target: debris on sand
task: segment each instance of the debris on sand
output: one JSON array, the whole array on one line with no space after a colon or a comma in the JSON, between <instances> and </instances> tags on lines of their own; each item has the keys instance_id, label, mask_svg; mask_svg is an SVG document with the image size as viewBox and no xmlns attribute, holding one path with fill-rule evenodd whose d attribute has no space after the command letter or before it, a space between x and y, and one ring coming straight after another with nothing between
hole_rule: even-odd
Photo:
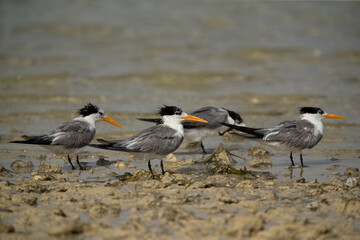
<instances>
[{"instance_id":1,"label":"debris on sand","mask_svg":"<svg viewBox=\"0 0 360 240\"><path fill-rule=\"evenodd\" d=\"M96 161L96 165L99 166L108 166L112 164L112 161L106 160L105 158L101 157Z\"/></svg>"},{"instance_id":2,"label":"debris on sand","mask_svg":"<svg viewBox=\"0 0 360 240\"><path fill-rule=\"evenodd\" d=\"M167 155L166 158L165 162L168 163L175 163L179 162L179 161L176 156L172 153L171 153Z\"/></svg>"},{"instance_id":3,"label":"debris on sand","mask_svg":"<svg viewBox=\"0 0 360 240\"><path fill-rule=\"evenodd\" d=\"M11 233L15 232L15 229L13 225L8 224L0 222L0 233Z\"/></svg>"},{"instance_id":4,"label":"debris on sand","mask_svg":"<svg viewBox=\"0 0 360 240\"><path fill-rule=\"evenodd\" d=\"M210 157L203 162L209 167L208 172L211 174L233 174L238 176L244 179L255 179L259 178L268 179L272 179L275 177L269 172L262 172L248 171L245 169L238 169L234 167L235 161L230 153L223 145L224 144L220 144L214 151Z\"/></svg>"},{"instance_id":5,"label":"debris on sand","mask_svg":"<svg viewBox=\"0 0 360 240\"><path fill-rule=\"evenodd\" d=\"M344 173L345 176L354 177L359 177L359 168L346 168L345 172Z\"/></svg>"},{"instance_id":6,"label":"debris on sand","mask_svg":"<svg viewBox=\"0 0 360 240\"><path fill-rule=\"evenodd\" d=\"M41 162L39 166L38 165L37 173L40 174L53 174L60 173L62 172L61 167L57 165L44 162Z\"/></svg>"},{"instance_id":7,"label":"debris on sand","mask_svg":"<svg viewBox=\"0 0 360 240\"><path fill-rule=\"evenodd\" d=\"M16 173L31 173L33 170L34 166L32 162L30 161L24 162L26 161L19 160L15 160L17 161L12 162L10 166L11 166L12 170Z\"/></svg>"},{"instance_id":8,"label":"debris on sand","mask_svg":"<svg viewBox=\"0 0 360 240\"><path fill-rule=\"evenodd\" d=\"M209 158L209 161L213 161L212 160L222 165L229 165L233 166L235 164L235 160L232 157L229 151L224 147L222 143L220 143Z\"/></svg>"},{"instance_id":9,"label":"debris on sand","mask_svg":"<svg viewBox=\"0 0 360 240\"><path fill-rule=\"evenodd\" d=\"M126 168L125 162L123 161L116 161L115 166L116 168L117 166L117 168L122 170Z\"/></svg>"},{"instance_id":10,"label":"debris on sand","mask_svg":"<svg viewBox=\"0 0 360 240\"><path fill-rule=\"evenodd\" d=\"M251 148L247 151L252 155L252 160L248 163L250 167L255 168L262 169L271 168L272 166L272 164L270 160L269 159L270 153L267 151L263 149L259 148Z\"/></svg>"},{"instance_id":11,"label":"debris on sand","mask_svg":"<svg viewBox=\"0 0 360 240\"><path fill-rule=\"evenodd\" d=\"M74 234L78 234L83 232L83 225L77 220L72 220L74 221L64 222L60 222L52 226L48 227L47 232L49 235L58 236Z\"/></svg>"},{"instance_id":12,"label":"debris on sand","mask_svg":"<svg viewBox=\"0 0 360 240\"><path fill-rule=\"evenodd\" d=\"M209 172L213 174L220 174L235 173L239 173L239 170L234 168L233 166L235 162L230 153L223 145L222 142L214 151L210 156L209 158L204 161L204 163L208 165L210 167Z\"/></svg>"},{"instance_id":13,"label":"debris on sand","mask_svg":"<svg viewBox=\"0 0 360 240\"><path fill-rule=\"evenodd\" d=\"M0 177L5 178L12 178L13 176L8 169L7 169L2 165L0 163Z\"/></svg>"}]
</instances>

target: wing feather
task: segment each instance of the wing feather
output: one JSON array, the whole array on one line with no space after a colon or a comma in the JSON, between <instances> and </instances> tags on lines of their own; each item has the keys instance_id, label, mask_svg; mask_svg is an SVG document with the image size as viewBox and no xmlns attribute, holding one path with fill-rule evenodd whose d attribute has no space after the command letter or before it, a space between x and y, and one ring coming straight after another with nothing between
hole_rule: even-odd
<instances>
[{"instance_id":1,"label":"wing feather","mask_svg":"<svg viewBox=\"0 0 360 240\"><path fill-rule=\"evenodd\" d=\"M190 113L190 114L208 121L208 123L204 123L191 121L185 121L184 120L183 125L185 129L198 128L204 127L214 129L218 128L222 126L219 122L225 122L227 118L228 114L229 113L225 110L219 107L211 106L207 106L202 108L201 108Z\"/></svg>"},{"instance_id":2,"label":"wing feather","mask_svg":"<svg viewBox=\"0 0 360 240\"><path fill-rule=\"evenodd\" d=\"M297 148L301 149L310 148L314 147L322 138L322 134L314 135L314 125L306 120L296 120L292 121L288 121L282 122L275 128L269 130L264 137L265 142L277 142L290 148Z\"/></svg>"},{"instance_id":3,"label":"wing feather","mask_svg":"<svg viewBox=\"0 0 360 240\"><path fill-rule=\"evenodd\" d=\"M96 131L95 128L91 128L87 122L77 120L73 120L63 124L58 127L50 134L53 138L51 145L62 145L66 148L80 148L85 146L89 144L93 139Z\"/></svg>"},{"instance_id":4,"label":"wing feather","mask_svg":"<svg viewBox=\"0 0 360 240\"><path fill-rule=\"evenodd\" d=\"M115 143L111 141L103 140L100 142L105 142L105 144L97 145L92 145L90 146L113 150L129 152L154 153L157 154L168 154L174 151L179 147L183 140L183 136L178 134L174 129L161 125L157 125L144 130L138 134L132 137L116 141Z\"/></svg>"},{"instance_id":5,"label":"wing feather","mask_svg":"<svg viewBox=\"0 0 360 240\"><path fill-rule=\"evenodd\" d=\"M22 141L12 141L15 143L38 144L39 145L62 145L66 148L80 148L85 146L89 144L92 140L95 134L95 128L90 128L90 126L87 122L74 120L63 123L59 126L49 134L45 135L37 136L25 136L27 135L21 136L26 140Z\"/></svg>"}]
</instances>

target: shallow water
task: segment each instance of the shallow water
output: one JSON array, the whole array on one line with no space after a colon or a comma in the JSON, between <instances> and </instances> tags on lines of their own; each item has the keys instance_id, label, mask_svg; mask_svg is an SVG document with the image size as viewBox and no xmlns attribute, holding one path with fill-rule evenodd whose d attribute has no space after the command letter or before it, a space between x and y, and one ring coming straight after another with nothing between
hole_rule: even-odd
<instances>
[{"instance_id":1,"label":"shallow water","mask_svg":"<svg viewBox=\"0 0 360 240\"><path fill-rule=\"evenodd\" d=\"M189 112L206 105L218 105L239 112L248 126L259 127L271 126L283 120L298 118L297 110L301 106L319 106L329 112L345 116L347 120L324 120L325 135L319 145L304 154L306 169L294 169L292 174L287 168L289 164L288 153L281 153L271 150L273 166L270 170L281 179L297 179L300 175L309 180L329 181L334 174L342 174L347 167L359 167L360 146L358 137L360 122L359 106L360 98L360 50L359 3L342 3L330 2L325 6L320 3L241 3L235 2L219 3L215 2L159 1L134 2L130 1L81 1L53 2L33 1L29 2L1 1L0 66L0 139L1 164L8 168L15 159L33 160L35 167L39 164L38 155L47 155L46 161L60 164L64 170L70 170L69 164L58 157L54 158L40 147L8 144L10 140L19 139L21 135L46 133L62 122L72 118L76 109L90 101L102 107L107 114L122 125L122 130L103 123L97 124L97 137L122 138L137 132L151 124L135 121L137 117L151 117L162 104L174 104ZM95 163L99 155L108 156L108 160L128 160L128 155L87 149L82 161L87 162L90 168L96 168L95 175L101 182L108 177L100 177L114 171L119 174L135 170L127 168L121 171L112 165L108 167L97 167ZM246 150L259 144L233 136L225 138L225 144L233 153L250 160ZM175 154L180 158L205 159L200 150L190 151L183 146ZM220 136L205 140L206 149L215 149L223 140ZM136 168L147 168L145 163L134 161ZM80 172L80 178L93 179L87 172ZM247 164L240 158L236 167L242 167ZM297 155L294 160L299 164Z\"/></svg>"}]
</instances>

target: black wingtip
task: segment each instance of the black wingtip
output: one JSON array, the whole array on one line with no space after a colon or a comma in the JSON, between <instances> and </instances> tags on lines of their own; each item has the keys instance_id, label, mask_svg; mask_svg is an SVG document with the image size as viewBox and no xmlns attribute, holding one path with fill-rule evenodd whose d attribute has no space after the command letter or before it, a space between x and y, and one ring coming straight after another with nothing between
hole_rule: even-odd
<instances>
[{"instance_id":1,"label":"black wingtip","mask_svg":"<svg viewBox=\"0 0 360 240\"><path fill-rule=\"evenodd\" d=\"M106 146L108 145L100 144L89 144L88 146L95 148L106 149Z\"/></svg>"},{"instance_id":2,"label":"black wingtip","mask_svg":"<svg viewBox=\"0 0 360 240\"><path fill-rule=\"evenodd\" d=\"M109 141L108 141L104 139L96 139L99 143L104 144L109 144Z\"/></svg>"},{"instance_id":3,"label":"black wingtip","mask_svg":"<svg viewBox=\"0 0 360 240\"><path fill-rule=\"evenodd\" d=\"M18 140L8 142L10 143L17 143L26 144L30 144L35 143L35 140L39 137L31 137L27 135L22 135L21 137L25 140Z\"/></svg>"},{"instance_id":4,"label":"black wingtip","mask_svg":"<svg viewBox=\"0 0 360 240\"><path fill-rule=\"evenodd\" d=\"M162 120L159 118L153 118L155 119L149 118L137 118L137 120L148 122L152 122L158 124L160 124Z\"/></svg>"},{"instance_id":5,"label":"black wingtip","mask_svg":"<svg viewBox=\"0 0 360 240\"><path fill-rule=\"evenodd\" d=\"M30 140L30 137L27 135L22 135L21 137L26 140Z\"/></svg>"},{"instance_id":6,"label":"black wingtip","mask_svg":"<svg viewBox=\"0 0 360 240\"><path fill-rule=\"evenodd\" d=\"M245 133L250 134L259 138L263 138L264 136L264 134L257 131L262 129L260 128L252 128L240 126L235 125L221 122L219 122L219 123L232 129L234 129Z\"/></svg>"}]
</instances>

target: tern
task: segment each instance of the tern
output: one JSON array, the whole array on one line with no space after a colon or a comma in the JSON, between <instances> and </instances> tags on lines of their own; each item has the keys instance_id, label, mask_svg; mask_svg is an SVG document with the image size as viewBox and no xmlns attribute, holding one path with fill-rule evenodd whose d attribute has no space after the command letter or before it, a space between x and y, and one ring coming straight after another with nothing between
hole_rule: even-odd
<instances>
[{"instance_id":1,"label":"tern","mask_svg":"<svg viewBox=\"0 0 360 240\"><path fill-rule=\"evenodd\" d=\"M184 121L183 123L185 139L189 142L192 143L200 142L200 146L205 154L207 153L204 147L203 143L203 139L215 135L217 132L221 136L227 132L232 129L230 128L221 133L216 130L223 126L219 123L226 123L235 125L240 126L246 126L243 120L239 114L235 112L221 107L215 106L206 106L189 113L194 116L199 117L209 122L207 123L188 121ZM154 119L138 118L138 120L160 123L162 119Z\"/></svg>"},{"instance_id":2,"label":"tern","mask_svg":"<svg viewBox=\"0 0 360 240\"><path fill-rule=\"evenodd\" d=\"M105 115L104 111L95 105L89 103L77 111L80 116L73 119L60 125L49 134L37 136L31 136L23 135L22 138L26 140L17 141L13 141L10 143L35 144L40 145L56 154L67 154L69 163L70 163L73 169L75 169L71 161L70 154L76 152L90 143L93 139L96 133L95 122L101 120L105 121L121 128L121 126L113 120ZM78 154L76 161L82 171L83 167L80 164Z\"/></svg>"},{"instance_id":3,"label":"tern","mask_svg":"<svg viewBox=\"0 0 360 240\"><path fill-rule=\"evenodd\" d=\"M300 156L301 166L304 167L303 163L302 150L306 149L310 149L317 145L323 136L323 126L322 119L325 118L346 119L346 118L338 115L327 113L320 108L316 107L300 107L300 120L284 121L280 123L274 128L254 128L244 127L223 123L222 124L229 127L254 136L261 139L267 143L274 146L278 146L283 149L290 150L290 158L292 166L295 166L293 159L292 152L295 151L300 152Z\"/></svg>"},{"instance_id":4,"label":"tern","mask_svg":"<svg viewBox=\"0 0 360 240\"><path fill-rule=\"evenodd\" d=\"M207 123L205 120L188 114L184 112L179 108L175 106L166 106L166 105L160 109L159 114L162 116L160 124L153 126L142 131L136 135L125 139L117 140L111 140L97 139L101 144L90 144L92 147L110 150L128 152L133 153L139 156L140 155L143 159L148 161L148 167L153 177L154 177L151 165L150 160L167 155L175 151L179 147L183 140L184 136L184 130L181 122L185 120ZM161 160L161 166L162 174L166 173L163 168L163 160Z\"/></svg>"}]
</instances>

